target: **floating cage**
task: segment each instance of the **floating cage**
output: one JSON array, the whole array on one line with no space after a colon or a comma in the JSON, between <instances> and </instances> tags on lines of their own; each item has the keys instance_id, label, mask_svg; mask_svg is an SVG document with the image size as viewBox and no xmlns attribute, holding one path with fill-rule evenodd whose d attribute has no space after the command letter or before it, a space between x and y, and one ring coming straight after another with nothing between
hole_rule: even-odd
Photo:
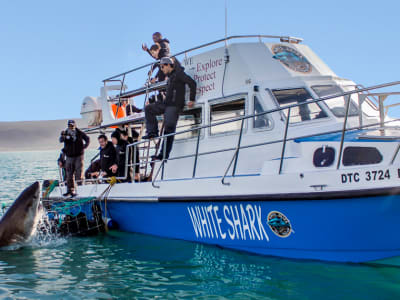
<instances>
[{"instance_id":1,"label":"floating cage","mask_svg":"<svg viewBox=\"0 0 400 300\"><path fill-rule=\"evenodd\" d=\"M97 198L93 197L90 198L76 199L69 198L69 199L60 198L51 200L46 197L42 197L42 204L47 216L45 226L50 229L51 233L63 236L85 236L96 235L105 232L105 226L102 217L101 203ZM45 183L43 185L44 194L48 189L49 185ZM55 182L50 182L51 186Z\"/></svg>"},{"instance_id":2,"label":"floating cage","mask_svg":"<svg viewBox=\"0 0 400 300\"><path fill-rule=\"evenodd\" d=\"M76 200L72 199L60 199L56 200L42 199L42 203L47 215L47 222L49 222L48 226L52 232L64 236L73 235L80 236L88 236L105 232L105 228L102 216L101 206L98 200L92 199L80 199Z\"/></svg>"}]
</instances>

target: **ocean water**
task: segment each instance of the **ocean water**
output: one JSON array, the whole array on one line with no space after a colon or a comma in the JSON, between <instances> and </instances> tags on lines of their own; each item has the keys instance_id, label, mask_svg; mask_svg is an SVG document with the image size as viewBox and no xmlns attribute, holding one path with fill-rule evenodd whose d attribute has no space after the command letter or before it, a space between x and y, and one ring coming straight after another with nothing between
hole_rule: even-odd
<instances>
[{"instance_id":1,"label":"ocean water","mask_svg":"<svg viewBox=\"0 0 400 300\"><path fill-rule=\"evenodd\" d=\"M74 238L52 239L42 242L34 241L23 247L17 249L0 251L0 299L146 299L157 298L168 299L185 298L208 299L370 299L400 299L400 268L393 266L383 266L360 264L342 264L295 260L259 256L188 242L114 231L107 234L88 238ZM58 151L36 152L0 153L0 203L10 204L24 188L36 180L56 178L58 173L56 165Z\"/></svg>"}]
</instances>

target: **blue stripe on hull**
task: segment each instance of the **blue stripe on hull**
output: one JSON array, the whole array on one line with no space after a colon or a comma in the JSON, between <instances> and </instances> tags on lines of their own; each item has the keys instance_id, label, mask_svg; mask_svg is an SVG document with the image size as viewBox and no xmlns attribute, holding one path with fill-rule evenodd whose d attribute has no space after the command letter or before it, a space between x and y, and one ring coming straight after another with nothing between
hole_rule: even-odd
<instances>
[{"instance_id":1,"label":"blue stripe on hull","mask_svg":"<svg viewBox=\"0 0 400 300\"><path fill-rule=\"evenodd\" d=\"M113 220L117 221L121 230L217 245L228 248L259 254L301 259L312 259L343 262L362 262L400 255L400 199L398 195L330 200L256 201L198 202L194 201L159 203L107 201L108 212ZM279 228L275 212L279 212L282 217L290 226L290 230L283 230L283 234L275 229Z\"/></svg>"}]
</instances>

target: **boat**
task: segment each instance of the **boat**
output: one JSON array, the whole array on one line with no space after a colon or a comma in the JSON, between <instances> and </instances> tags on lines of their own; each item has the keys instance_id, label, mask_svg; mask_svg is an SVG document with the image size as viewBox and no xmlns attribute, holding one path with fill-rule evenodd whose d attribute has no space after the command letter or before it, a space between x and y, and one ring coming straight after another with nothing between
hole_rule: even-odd
<instances>
[{"instance_id":1,"label":"boat","mask_svg":"<svg viewBox=\"0 0 400 300\"><path fill-rule=\"evenodd\" d=\"M228 37L189 49L175 54L188 74L198 83L195 108L186 108L180 115L170 158L152 162L150 156L160 150L159 145L169 134L149 141L140 139L127 147L134 159L126 159L125 177L117 178L122 181L136 164L140 164L141 180L137 182L121 182L111 186L105 179L84 180L77 190L77 199L99 197L105 215L119 225L119 230L207 244L261 255L340 262L366 262L400 256L400 171L400 120L389 116L388 110L399 104L395 99L400 93L395 91L400 85L400 81L365 87L335 74L300 38L287 36L248 35ZM130 77L131 82L145 81L145 77L139 78L134 74L148 71L151 63L105 79L99 97L85 97L82 107L82 116L89 122L87 132L99 133L113 126L127 126L144 133L144 113L136 113L116 118L111 106L116 104L120 110L126 104L142 99L146 100L166 86L165 82L151 84L149 80L142 86L130 91L127 86ZM66 185L62 183L48 194L49 200L60 201ZM101 198L107 188L107 197Z\"/></svg>"}]
</instances>

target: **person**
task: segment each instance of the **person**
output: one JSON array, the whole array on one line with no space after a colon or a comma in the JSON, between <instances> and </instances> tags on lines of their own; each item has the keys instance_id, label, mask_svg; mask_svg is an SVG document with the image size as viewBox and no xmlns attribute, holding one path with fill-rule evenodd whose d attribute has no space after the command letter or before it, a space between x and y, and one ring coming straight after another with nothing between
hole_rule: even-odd
<instances>
[{"instance_id":1,"label":"person","mask_svg":"<svg viewBox=\"0 0 400 300\"><path fill-rule=\"evenodd\" d=\"M98 160L94 160L86 170L84 174L85 175L85 179L89 179L96 178L100 175L99 174L101 168L100 163L100 159L96 159Z\"/></svg>"},{"instance_id":2,"label":"person","mask_svg":"<svg viewBox=\"0 0 400 300\"><path fill-rule=\"evenodd\" d=\"M196 82L180 68L175 68L172 58L165 57L161 59L160 64L163 72L169 78L167 83L165 100L161 103L157 102L149 104L145 107L145 115L147 134L143 139L150 139L158 137L158 123L156 117L158 115L164 114L164 134L170 134L175 132L179 114L183 110L185 103L185 85L187 84L190 89L190 93L188 107L191 108L194 106L196 93ZM167 142L163 144L161 152L158 156L152 157L155 159L168 159L173 144L174 136L167 137ZM163 157L164 151L165 146L165 157Z\"/></svg>"},{"instance_id":3,"label":"person","mask_svg":"<svg viewBox=\"0 0 400 300\"><path fill-rule=\"evenodd\" d=\"M106 135L103 134L99 135L98 140L101 149L100 152L100 174L98 174L102 177L109 177L116 176L117 174L117 163L116 152L115 148L111 142L107 139Z\"/></svg>"},{"instance_id":4,"label":"person","mask_svg":"<svg viewBox=\"0 0 400 300\"><path fill-rule=\"evenodd\" d=\"M64 152L66 156L66 162L67 192L62 196L67 196L69 195L73 197L76 196L75 189L75 180L81 180L82 178L83 163L84 157L84 150L89 146L90 140L88 136L83 132L77 128L74 120L68 120L68 127L66 130L62 131L60 136L59 141L64 144Z\"/></svg>"},{"instance_id":5,"label":"person","mask_svg":"<svg viewBox=\"0 0 400 300\"><path fill-rule=\"evenodd\" d=\"M63 181L67 180L66 179L66 156L64 150L65 149L61 149L59 157L57 161L58 165L60 169L60 175Z\"/></svg>"},{"instance_id":6,"label":"person","mask_svg":"<svg viewBox=\"0 0 400 300\"><path fill-rule=\"evenodd\" d=\"M167 39L162 37L162 35L160 32L156 32L154 33L153 33L152 37L154 44L158 43L159 44L161 49L160 48L159 57L157 57L157 59L161 59L163 57L169 56L170 52L170 45L169 47L170 41ZM144 51L148 52L151 57L152 55L150 51L145 43L143 43L142 46L143 51Z\"/></svg>"},{"instance_id":7,"label":"person","mask_svg":"<svg viewBox=\"0 0 400 300\"><path fill-rule=\"evenodd\" d=\"M116 153L117 173L117 177L125 177L125 165L126 161L127 149L128 142L125 140L121 138L121 131L117 128L112 134L111 136L113 145L115 146ZM128 171L126 175L126 179L128 182L131 181L130 168L128 168Z\"/></svg>"},{"instance_id":8,"label":"person","mask_svg":"<svg viewBox=\"0 0 400 300\"><path fill-rule=\"evenodd\" d=\"M130 137L128 134L127 130L120 130L121 138L127 142L127 144L132 144L138 140L139 135L136 130L132 129L132 133L133 137ZM136 153L134 157L130 157L129 159L129 163L131 163L132 160L136 164L135 166L135 173L134 177L135 181L139 181L140 177L140 167L138 163L140 158L139 155L139 151L138 147L135 147L136 151L134 152ZM130 167L129 169L129 174L130 172Z\"/></svg>"}]
</instances>

